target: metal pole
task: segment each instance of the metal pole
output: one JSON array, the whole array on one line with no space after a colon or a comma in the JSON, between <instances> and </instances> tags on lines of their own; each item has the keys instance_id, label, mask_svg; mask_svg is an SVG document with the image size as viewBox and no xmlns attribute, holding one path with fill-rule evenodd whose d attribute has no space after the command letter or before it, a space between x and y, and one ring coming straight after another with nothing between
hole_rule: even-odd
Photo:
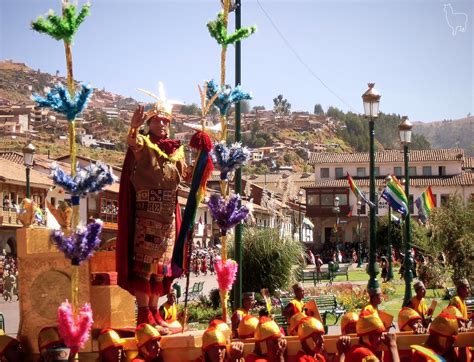
<instances>
[{"instance_id":1,"label":"metal pole","mask_svg":"<svg viewBox=\"0 0 474 362\"><path fill-rule=\"evenodd\" d=\"M376 264L376 207L372 207L374 208L370 208L370 233L369 256L369 277L368 288L373 288L371 289L379 288L379 283L377 279ZM375 147L374 140L375 138L374 121L372 117L370 117L369 125L370 137L370 200L373 204L377 203L375 192Z\"/></svg>"},{"instance_id":2,"label":"metal pole","mask_svg":"<svg viewBox=\"0 0 474 362\"><path fill-rule=\"evenodd\" d=\"M243 270L242 267L242 240L243 224L241 223L236 226L235 233L235 258L238 264L238 271L236 281L234 288L234 308L241 307L242 303L243 282L242 277ZM241 84L241 43L239 40L235 45L235 84L236 86ZM239 101L235 106L235 142L241 142L241 106ZM235 0L235 26L237 32L241 27L241 0ZM235 177L235 192L240 195L242 194L242 170L240 168L236 170Z\"/></svg>"},{"instance_id":3,"label":"metal pole","mask_svg":"<svg viewBox=\"0 0 474 362\"><path fill-rule=\"evenodd\" d=\"M26 198L30 199L30 166L26 166Z\"/></svg>"},{"instance_id":4,"label":"metal pole","mask_svg":"<svg viewBox=\"0 0 474 362\"><path fill-rule=\"evenodd\" d=\"M410 211L409 188L409 161L408 144L404 144L404 152L405 174L405 191L408 203L407 206L407 213L405 221L405 255L404 259L405 273L405 293L404 297L403 306L407 306L411 299L412 295L411 284L413 280L413 268L414 262L413 257L411 254L412 244L411 246L410 223Z\"/></svg>"},{"instance_id":5,"label":"metal pole","mask_svg":"<svg viewBox=\"0 0 474 362\"><path fill-rule=\"evenodd\" d=\"M301 202L299 199L299 240L300 242L304 241L302 239L302 215L301 206Z\"/></svg>"},{"instance_id":6,"label":"metal pole","mask_svg":"<svg viewBox=\"0 0 474 362\"><path fill-rule=\"evenodd\" d=\"M360 208L357 209L358 215L358 262L357 267L360 268L362 267L362 253L361 234L361 229L360 212Z\"/></svg>"},{"instance_id":7,"label":"metal pole","mask_svg":"<svg viewBox=\"0 0 474 362\"><path fill-rule=\"evenodd\" d=\"M392 224L391 215L391 208L389 204L388 209L388 235L387 239L388 245L387 251L388 255L388 266L387 281L388 281L392 280L394 276L393 273L392 251L391 230L391 222Z\"/></svg>"}]
</instances>

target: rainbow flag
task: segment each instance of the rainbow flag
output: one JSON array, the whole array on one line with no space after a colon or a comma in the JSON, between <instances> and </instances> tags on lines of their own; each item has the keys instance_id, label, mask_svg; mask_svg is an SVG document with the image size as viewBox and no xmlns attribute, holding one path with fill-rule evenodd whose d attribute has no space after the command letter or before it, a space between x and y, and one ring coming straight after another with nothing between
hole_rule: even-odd
<instances>
[{"instance_id":1,"label":"rainbow flag","mask_svg":"<svg viewBox=\"0 0 474 362\"><path fill-rule=\"evenodd\" d=\"M391 208L400 213L404 218L408 213L408 203L407 196L404 191L401 184L395 176L392 176L391 181L387 184L382 193L381 197L385 199Z\"/></svg>"},{"instance_id":2,"label":"rainbow flag","mask_svg":"<svg viewBox=\"0 0 474 362\"><path fill-rule=\"evenodd\" d=\"M418 214L420 219L424 224L429 219L431 211L435 206L436 201L432 192L431 187L430 185L416 200L415 203L418 209Z\"/></svg>"},{"instance_id":3,"label":"rainbow flag","mask_svg":"<svg viewBox=\"0 0 474 362\"><path fill-rule=\"evenodd\" d=\"M353 192L357 199L361 199L365 201L364 202L372 208L376 207L375 206L375 204L370 201L365 195L366 194L362 193L355 183L351 176L347 172L347 176L350 188L352 192Z\"/></svg>"}]
</instances>

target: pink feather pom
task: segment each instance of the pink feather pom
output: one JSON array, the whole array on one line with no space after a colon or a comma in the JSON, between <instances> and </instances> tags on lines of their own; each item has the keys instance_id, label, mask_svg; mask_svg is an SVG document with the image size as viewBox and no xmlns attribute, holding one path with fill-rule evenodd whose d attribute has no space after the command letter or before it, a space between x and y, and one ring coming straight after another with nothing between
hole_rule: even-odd
<instances>
[{"instance_id":1,"label":"pink feather pom","mask_svg":"<svg viewBox=\"0 0 474 362\"><path fill-rule=\"evenodd\" d=\"M90 304L86 303L80 310L78 315L74 315L72 309L71 305L67 300L61 304L58 309L58 330L66 345L70 348L72 353L77 353L79 349L83 347L89 338L91 329L93 324L92 310Z\"/></svg>"},{"instance_id":2,"label":"pink feather pom","mask_svg":"<svg viewBox=\"0 0 474 362\"><path fill-rule=\"evenodd\" d=\"M238 266L237 262L231 259L227 259L224 263L221 258L217 258L214 264L217 276L218 285L220 290L229 291L232 289L232 286L236 278L236 275L238 270Z\"/></svg>"}]
</instances>

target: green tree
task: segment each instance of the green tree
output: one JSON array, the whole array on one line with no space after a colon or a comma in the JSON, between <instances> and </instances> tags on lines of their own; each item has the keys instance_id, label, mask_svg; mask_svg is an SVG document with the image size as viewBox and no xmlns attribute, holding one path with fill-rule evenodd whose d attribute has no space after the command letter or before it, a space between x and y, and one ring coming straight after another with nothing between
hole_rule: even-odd
<instances>
[{"instance_id":1,"label":"green tree","mask_svg":"<svg viewBox=\"0 0 474 362\"><path fill-rule=\"evenodd\" d=\"M249 111L251 110L250 103L249 101L245 100L240 102L241 109L241 113L243 114L247 114L252 112Z\"/></svg>"},{"instance_id":2,"label":"green tree","mask_svg":"<svg viewBox=\"0 0 474 362\"><path fill-rule=\"evenodd\" d=\"M266 109L265 106L261 105L259 106L254 106L252 109L251 113L255 113L253 114L257 113L258 110L264 110Z\"/></svg>"},{"instance_id":3,"label":"green tree","mask_svg":"<svg viewBox=\"0 0 474 362\"><path fill-rule=\"evenodd\" d=\"M474 204L473 199L466 203L462 200L461 196L455 194L450 197L446 205L433 209L430 219L432 227L432 234L431 243L432 247L444 251L446 254L448 262L453 268L452 280L457 280L461 278L467 278L472 281L474 280Z\"/></svg>"},{"instance_id":4,"label":"green tree","mask_svg":"<svg viewBox=\"0 0 474 362\"><path fill-rule=\"evenodd\" d=\"M324 110L320 103L316 104L315 103L314 110L314 114L317 115L324 115Z\"/></svg>"},{"instance_id":5,"label":"green tree","mask_svg":"<svg viewBox=\"0 0 474 362\"><path fill-rule=\"evenodd\" d=\"M410 149L419 150L430 149L431 147L430 143L423 135L419 134L412 134L412 142L410 146Z\"/></svg>"},{"instance_id":6,"label":"green tree","mask_svg":"<svg viewBox=\"0 0 474 362\"><path fill-rule=\"evenodd\" d=\"M273 110L277 117L287 116L290 114L291 110L291 105L286 98L284 98L281 94L274 98L273 101L273 105L274 103Z\"/></svg>"},{"instance_id":7,"label":"green tree","mask_svg":"<svg viewBox=\"0 0 474 362\"><path fill-rule=\"evenodd\" d=\"M201 109L194 103L193 103L189 105L182 105L181 108L180 112L185 115L201 115Z\"/></svg>"}]
</instances>

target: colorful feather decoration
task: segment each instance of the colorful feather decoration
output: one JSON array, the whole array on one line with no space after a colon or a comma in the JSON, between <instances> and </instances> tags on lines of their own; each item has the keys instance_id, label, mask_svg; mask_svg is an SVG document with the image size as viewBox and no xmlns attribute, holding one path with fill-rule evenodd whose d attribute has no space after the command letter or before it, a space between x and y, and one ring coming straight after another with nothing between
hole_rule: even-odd
<instances>
[{"instance_id":1,"label":"colorful feather decoration","mask_svg":"<svg viewBox=\"0 0 474 362\"><path fill-rule=\"evenodd\" d=\"M229 173L234 171L245 164L251 158L251 154L247 147L243 147L241 143L238 142L233 144L229 149L223 141L214 145L214 149L212 155L220 171L220 176L221 180L227 180Z\"/></svg>"},{"instance_id":2,"label":"colorful feather decoration","mask_svg":"<svg viewBox=\"0 0 474 362\"><path fill-rule=\"evenodd\" d=\"M210 34L217 42L217 43L223 47L227 47L228 45L233 44L246 38L256 32L257 28L256 26L243 27L231 34L228 34L225 16L223 12L219 12L216 20L209 21L207 25Z\"/></svg>"},{"instance_id":3,"label":"colorful feather decoration","mask_svg":"<svg viewBox=\"0 0 474 362\"><path fill-rule=\"evenodd\" d=\"M51 176L55 185L60 186L68 192L76 196L85 196L90 193L102 191L105 186L118 182L118 177L113 174L112 168L99 161L94 164L92 163L88 166L84 168L78 165L76 169L76 174L74 177L65 173L57 164L53 163L52 168Z\"/></svg>"},{"instance_id":4,"label":"colorful feather decoration","mask_svg":"<svg viewBox=\"0 0 474 362\"><path fill-rule=\"evenodd\" d=\"M208 99L212 99L217 93L217 97L213 103L219 110L221 116L225 116L233 103L236 103L243 100L248 100L252 99L252 95L242 90L240 85L236 86L233 90L230 85L226 85L221 87L212 79L207 82L207 86L206 95Z\"/></svg>"},{"instance_id":5,"label":"colorful feather decoration","mask_svg":"<svg viewBox=\"0 0 474 362\"><path fill-rule=\"evenodd\" d=\"M57 40L62 40L71 45L75 34L81 24L89 14L90 10L90 3L84 4L79 13L76 15L77 6L74 4L63 0L62 11L62 16L56 15L52 9L46 14L46 19L41 16L31 23L32 29L40 33L44 33Z\"/></svg>"},{"instance_id":6,"label":"colorful feather decoration","mask_svg":"<svg viewBox=\"0 0 474 362\"><path fill-rule=\"evenodd\" d=\"M217 257L214 263L219 289L228 292L232 289L232 286L235 281L237 272L238 270L238 266L237 262L231 259L223 260Z\"/></svg>"},{"instance_id":7,"label":"colorful feather decoration","mask_svg":"<svg viewBox=\"0 0 474 362\"><path fill-rule=\"evenodd\" d=\"M54 111L59 113L65 115L68 121L74 121L77 115L83 111L87 104L92 94L93 90L90 85L82 84L80 92L72 99L67 89L61 84L57 84L44 98L36 94L33 95L33 99L37 104L38 106L50 108Z\"/></svg>"},{"instance_id":8,"label":"colorful feather decoration","mask_svg":"<svg viewBox=\"0 0 474 362\"><path fill-rule=\"evenodd\" d=\"M93 324L93 313L90 304L86 303L80 310L78 315L74 315L71 304L67 300L59 306L57 318L58 318L58 330L66 345L70 348L73 355L78 352L79 349L83 347L89 338L91 329Z\"/></svg>"},{"instance_id":9,"label":"colorful feather decoration","mask_svg":"<svg viewBox=\"0 0 474 362\"><path fill-rule=\"evenodd\" d=\"M101 242L100 236L103 224L101 220L97 219L95 221L90 223L84 228L79 228L69 236L65 236L63 232L59 230L54 230L51 235L51 240L57 247L60 251L64 253L65 257L70 260L72 265L79 265L84 261L90 258Z\"/></svg>"},{"instance_id":10,"label":"colorful feather decoration","mask_svg":"<svg viewBox=\"0 0 474 362\"><path fill-rule=\"evenodd\" d=\"M220 194L212 194L208 202L208 206L212 217L219 227L222 235L226 235L229 230L247 218L249 211L247 207L243 206L239 207L240 196L236 194L231 195L227 202ZM222 246L224 249L225 245Z\"/></svg>"}]
</instances>

